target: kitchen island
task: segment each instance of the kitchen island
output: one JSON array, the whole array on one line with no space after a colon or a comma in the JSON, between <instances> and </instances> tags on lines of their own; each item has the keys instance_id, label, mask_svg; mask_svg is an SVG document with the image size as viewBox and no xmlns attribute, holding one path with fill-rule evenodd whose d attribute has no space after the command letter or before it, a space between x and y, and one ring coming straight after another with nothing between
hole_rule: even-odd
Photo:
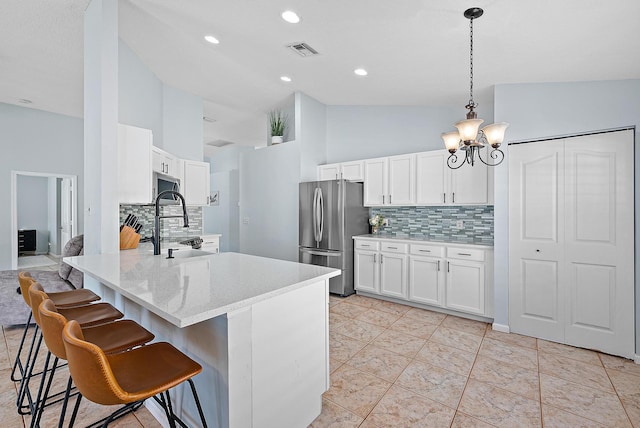
<instances>
[{"instance_id":1,"label":"kitchen island","mask_svg":"<svg viewBox=\"0 0 640 428\"><path fill-rule=\"evenodd\" d=\"M117 253L71 257L63 260L101 283L97 292L124 312L126 317L137 321L155 334L158 340L167 340L204 366L203 372L194 378L209 427L307 427L321 411L321 395L329 388L328 347L328 280L340 274L340 270L235 253L225 253L167 259L165 254L154 256L142 250L128 250ZM199 421L193 400L185 388L179 387L172 394L178 415L190 425L197 426ZM146 404L158 420L163 418L162 412L151 399Z\"/></svg>"}]
</instances>

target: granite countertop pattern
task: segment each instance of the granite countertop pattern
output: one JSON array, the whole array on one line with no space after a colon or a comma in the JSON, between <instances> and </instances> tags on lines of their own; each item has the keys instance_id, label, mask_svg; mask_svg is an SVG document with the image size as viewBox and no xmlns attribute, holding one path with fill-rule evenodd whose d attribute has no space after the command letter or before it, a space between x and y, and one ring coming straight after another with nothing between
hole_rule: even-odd
<instances>
[{"instance_id":1,"label":"granite countertop pattern","mask_svg":"<svg viewBox=\"0 0 640 428\"><path fill-rule=\"evenodd\" d=\"M442 241L425 239L413 238L401 238L393 236L386 236L382 234L365 234L361 235L353 236L352 239L360 239L381 240L401 242L411 243L440 244L450 246L468 247L471 248L488 249L493 250L494 247L491 245L468 243L464 243L452 241Z\"/></svg>"},{"instance_id":2,"label":"granite countertop pattern","mask_svg":"<svg viewBox=\"0 0 640 428\"><path fill-rule=\"evenodd\" d=\"M233 311L316 282L340 275L340 270L318 266L230 252L187 258L166 259L166 249L160 256L153 256L146 245L141 249L126 250L111 254L88 255L64 258L65 262L117 292L177 326L184 327Z\"/></svg>"}]
</instances>

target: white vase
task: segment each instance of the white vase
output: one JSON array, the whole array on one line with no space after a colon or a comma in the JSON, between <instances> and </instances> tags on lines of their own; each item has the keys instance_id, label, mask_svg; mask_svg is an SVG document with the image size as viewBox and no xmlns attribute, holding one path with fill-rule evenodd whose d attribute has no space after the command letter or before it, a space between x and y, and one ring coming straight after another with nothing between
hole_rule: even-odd
<instances>
[{"instance_id":1,"label":"white vase","mask_svg":"<svg viewBox=\"0 0 640 428\"><path fill-rule=\"evenodd\" d=\"M272 144L279 144L283 142L283 136L272 136L271 138Z\"/></svg>"}]
</instances>

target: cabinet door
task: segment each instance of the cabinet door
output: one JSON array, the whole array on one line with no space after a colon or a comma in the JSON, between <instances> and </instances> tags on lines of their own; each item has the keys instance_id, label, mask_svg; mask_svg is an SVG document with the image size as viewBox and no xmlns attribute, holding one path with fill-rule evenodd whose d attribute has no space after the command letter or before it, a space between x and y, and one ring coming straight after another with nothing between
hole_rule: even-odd
<instances>
[{"instance_id":1,"label":"cabinet door","mask_svg":"<svg viewBox=\"0 0 640 428\"><path fill-rule=\"evenodd\" d=\"M440 205L447 202L447 186L446 179L448 179L450 174L446 165L446 157L447 152L439 150L437 151L418 153L416 156L416 205ZM449 196L449 202L451 202L450 195Z\"/></svg>"},{"instance_id":2,"label":"cabinet door","mask_svg":"<svg viewBox=\"0 0 640 428\"><path fill-rule=\"evenodd\" d=\"M485 311L485 270L484 263L470 261L450 259L446 261L447 265L446 298L446 306L449 308L471 313L484 315Z\"/></svg>"},{"instance_id":3,"label":"cabinet door","mask_svg":"<svg viewBox=\"0 0 640 428\"><path fill-rule=\"evenodd\" d=\"M364 181L364 161L354 161L352 162L343 162L341 165L341 178L352 181Z\"/></svg>"},{"instance_id":4,"label":"cabinet door","mask_svg":"<svg viewBox=\"0 0 640 428\"><path fill-rule=\"evenodd\" d=\"M388 196L387 187L388 177L387 179L388 167L387 158L364 160L364 206L376 206L383 205L388 202Z\"/></svg>"},{"instance_id":5,"label":"cabinet door","mask_svg":"<svg viewBox=\"0 0 640 428\"><path fill-rule=\"evenodd\" d=\"M406 266L407 256L390 253L380 253L380 292L382 294L403 299L407 299L407 295Z\"/></svg>"},{"instance_id":6,"label":"cabinet door","mask_svg":"<svg viewBox=\"0 0 640 428\"><path fill-rule=\"evenodd\" d=\"M444 261L438 258L409 256L409 300L432 305L441 306L444 304Z\"/></svg>"},{"instance_id":7,"label":"cabinet door","mask_svg":"<svg viewBox=\"0 0 640 428\"><path fill-rule=\"evenodd\" d=\"M210 175L209 173L210 167L209 163L188 160L184 160L183 169L184 178L181 184L181 190L187 205L194 205L203 206L209 204L210 182Z\"/></svg>"},{"instance_id":8,"label":"cabinet door","mask_svg":"<svg viewBox=\"0 0 640 428\"><path fill-rule=\"evenodd\" d=\"M172 155L157 147L152 146L152 167L154 172L156 172L174 177L178 177L177 159Z\"/></svg>"},{"instance_id":9,"label":"cabinet door","mask_svg":"<svg viewBox=\"0 0 640 428\"><path fill-rule=\"evenodd\" d=\"M364 291L374 293L379 293L378 286L378 265L377 260L379 256L378 252L362 251L354 251L354 286L356 290Z\"/></svg>"},{"instance_id":10,"label":"cabinet door","mask_svg":"<svg viewBox=\"0 0 640 428\"><path fill-rule=\"evenodd\" d=\"M119 203L131 204L147 204L152 202L152 172L151 161L152 139L152 131L145 129L126 125L118 124L118 199Z\"/></svg>"},{"instance_id":11,"label":"cabinet door","mask_svg":"<svg viewBox=\"0 0 640 428\"><path fill-rule=\"evenodd\" d=\"M389 193L387 203L393 205L410 205L415 203L415 157L412 155L406 155L402 156L393 156L388 159L389 179L388 189Z\"/></svg>"},{"instance_id":12,"label":"cabinet door","mask_svg":"<svg viewBox=\"0 0 640 428\"><path fill-rule=\"evenodd\" d=\"M466 204L488 204L488 167L478 160L473 166L467 164L456 170L451 170L451 187L450 185L451 204L455 205Z\"/></svg>"},{"instance_id":13,"label":"cabinet door","mask_svg":"<svg viewBox=\"0 0 640 428\"><path fill-rule=\"evenodd\" d=\"M325 165L318 166L318 180L322 181L329 180L334 180L339 178L340 174L340 164L329 164Z\"/></svg>"},{"instance_id":14,"label":"cabinet door","mask_svg":"<svg viewBox=\"0 0 640 428\"><path fill-rule=\"evenodd\" d=\"M201 237L203 240L201 247L202 250L215 253L219 253L219 237L217 236L208 236L204 235Z\"/></svg>"}]
</instances>

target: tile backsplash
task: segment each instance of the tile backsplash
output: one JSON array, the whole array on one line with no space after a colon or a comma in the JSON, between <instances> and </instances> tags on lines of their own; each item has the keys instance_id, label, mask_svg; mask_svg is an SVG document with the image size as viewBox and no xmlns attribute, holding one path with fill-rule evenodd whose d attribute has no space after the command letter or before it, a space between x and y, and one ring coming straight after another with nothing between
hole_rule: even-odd
<instances>
[{"instance_id":1,"label":"tile backsplash","mask_svg":"<svg viewBox=\"0 0 640 428\"><path fill-rule=\"evenodd\" d=\"M161 230L160 235L163 241L175 241L189 237L193 237L202 235L203 229L203 211L202 207L187 207L187 211L189 220L189 228L183 228L183 218L168 218L160 220L160 226ZM127 205L121 204L119 210L120 224L123 224L128 214L132 214L138 217L139 222L144 225L140 233L142 237L151 237L153 233L155 213L155 205ZM182 215L182 206L178 205L169 205L167 206L161 206L160 211L161 215Z\"/></svg>"},{"instance_id":2,"label":"tile backsplash","mask_svg":"<svg viewBox=\"0 0 640 428\"><path fill-rule=\"evenodd\" d=\"M389 220L389 226L380 227L378 234L382 237L408 238L488 245L493 245L494 237L494 207L490 205L472 206L420 207L370 208L370 217L379 214ZM463 222L463 228L456 227L458 220Z\"/></svg>"}]
</instances>

